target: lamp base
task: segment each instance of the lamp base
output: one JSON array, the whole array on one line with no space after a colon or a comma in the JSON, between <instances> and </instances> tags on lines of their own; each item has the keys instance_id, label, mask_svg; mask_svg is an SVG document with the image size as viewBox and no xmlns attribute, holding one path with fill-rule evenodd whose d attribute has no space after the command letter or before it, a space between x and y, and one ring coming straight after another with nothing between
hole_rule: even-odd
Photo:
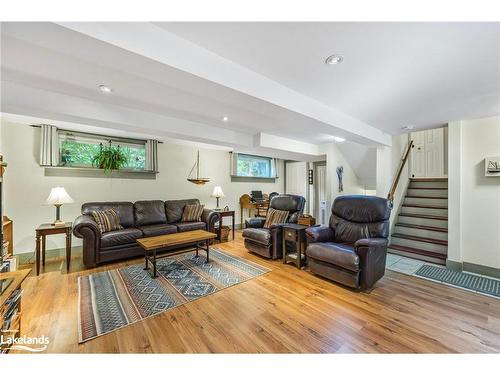
<instances>
[{"instance_id":1,"label":"lamp base","mask_svg":"<svg viewBox=\"0 0 500 375\"><path fill-rule=\"evenodd\" d=\"M65 226L65 222L61 220L55 220L52 224L53 226L58 227Z\"/></svg>"}]
</instances>

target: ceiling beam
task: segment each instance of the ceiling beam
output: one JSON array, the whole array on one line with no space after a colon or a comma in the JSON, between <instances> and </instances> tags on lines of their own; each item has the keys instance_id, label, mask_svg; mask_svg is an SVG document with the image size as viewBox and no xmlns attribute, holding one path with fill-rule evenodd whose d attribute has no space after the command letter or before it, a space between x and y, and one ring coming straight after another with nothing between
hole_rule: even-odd
<instances>
[{"instance_id":1,"label":"ceiling beam","mask_svg":"<svg viewBox=\"0 0 500 375\"><path fill-rule=\"evenodd\" d=\"M370 141L373 144L390 146L392 141L391 136L363 122L307 96L301 94L268 78L175 35L151 23L113 22L87 22L83 23L63 22L58 24L64 27L123 49L238 91L316 120L329 125L328 131L334 136L337 131L346 132Z\"/></svg>"}]
</instances>

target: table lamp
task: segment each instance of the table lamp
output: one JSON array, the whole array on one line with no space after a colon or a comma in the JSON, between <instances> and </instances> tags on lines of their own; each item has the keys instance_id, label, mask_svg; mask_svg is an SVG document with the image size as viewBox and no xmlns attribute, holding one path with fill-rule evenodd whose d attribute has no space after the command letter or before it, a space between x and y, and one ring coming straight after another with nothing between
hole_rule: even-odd
<instances>
[{"instance_id":1,"label":"table lamp","mask_svg":"<svg viewBox=\"0 0 500 375\"><path fill-rule=\"evenodd\" d=\"M58 226L64 226L65 222L61 220L60 215L60 209L62 204L73 203L73 199L71 198L63 187L55 187L51 189L50 194L45 203L45 204L50 205L54 205L56 208L56 220L51 225Z\"/></svg>"},{"instance_id":2,"label":"table lamp","mask_svg":"<svg viewBox=\"0 0 500 375\"><path fill-rule=\"evenodd\" d=\"M215 186L212 194L211 197L215 197L217 202L216 205L216 209L219 210L219 199L222 197L224 197L224 194L221 187L219 186Z\"/></svg>"}]
</instances>

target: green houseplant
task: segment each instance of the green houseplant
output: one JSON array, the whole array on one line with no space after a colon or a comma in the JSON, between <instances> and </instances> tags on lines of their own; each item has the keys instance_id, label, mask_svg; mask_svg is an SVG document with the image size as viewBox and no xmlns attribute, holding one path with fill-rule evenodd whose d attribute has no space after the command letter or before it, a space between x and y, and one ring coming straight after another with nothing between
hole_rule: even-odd
<instances>
[{"instance_id":1,"label":"green houseplant","mask_svg":"<svg viewBox=\"0 0 500 375\"><path fill-rule=\"evenodd\" d=\"M117 170L125 166L127 162L127 158L124 152L120 148L120 146L113 146L111 141L109 141L109 145L105 147L101 142L100 148L97 154L93 157L92 161L92 165L98 168L103 169L106 174L110 174L113 170Z\"/></svg>"}]
</instances>

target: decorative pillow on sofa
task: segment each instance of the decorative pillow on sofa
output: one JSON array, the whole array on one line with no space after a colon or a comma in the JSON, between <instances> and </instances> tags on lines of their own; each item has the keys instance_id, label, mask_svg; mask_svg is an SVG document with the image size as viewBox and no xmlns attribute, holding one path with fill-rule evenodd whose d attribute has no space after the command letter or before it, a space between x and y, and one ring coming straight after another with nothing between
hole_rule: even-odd
<instances>
[{"instance_id":1,"label":"decorative pillow on sofa","mask_svg":"<svg viewBox=\"0 0 500 375\"><path fill-rule=\"evenodd\" d=\"M285 223L288 217L289 212L287 211L278 210L271 208L269 208L264 225L264 228L269 228L274 224L276 224Z\"/></svg>"},{"instance_id":2,"label":"decorative pillow on sofa","mask_svg":"<svg viewBox=\"0 0 500 375\"><path fill-rule=\"evenodd\" d=\"M187 204L184 208L182 217L181 221L184 222L197 222L201 221L201 217L204 209L204 205L194 204Z\"/></svg>"},{"instance_id":3,"label":"decorative pillow on sofa","mask_svg":"<svg viewBox=\"0 0 500 375\"><path fill-rule=\"evenodd\" d=\"M109 209L105 210L99 210L91 211L91 213L98 226L101 233L104 233L116 230L120 230L124 228L120 223L120 221L117 212L113 209Z\"/></svg>"}]
</instances>

